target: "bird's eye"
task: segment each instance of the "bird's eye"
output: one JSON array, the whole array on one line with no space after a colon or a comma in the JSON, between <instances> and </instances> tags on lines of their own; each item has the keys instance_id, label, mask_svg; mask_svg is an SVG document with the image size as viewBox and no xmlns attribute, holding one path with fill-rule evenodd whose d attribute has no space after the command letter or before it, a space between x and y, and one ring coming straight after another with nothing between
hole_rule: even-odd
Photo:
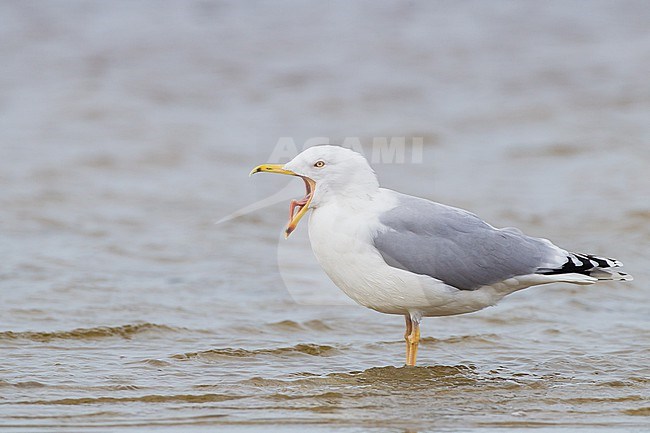
<instances>
[{"instance_id":1,"label":"bird's eye","mask_svg":"<svg viewBox=\"0 0 650 433\"><path fill-rule=\"evenodd\" d=\"M314 167L318 168L322 168L325 164L324 161L320 160L318 161L314 164Z\"/></svg>"}]
</instances>

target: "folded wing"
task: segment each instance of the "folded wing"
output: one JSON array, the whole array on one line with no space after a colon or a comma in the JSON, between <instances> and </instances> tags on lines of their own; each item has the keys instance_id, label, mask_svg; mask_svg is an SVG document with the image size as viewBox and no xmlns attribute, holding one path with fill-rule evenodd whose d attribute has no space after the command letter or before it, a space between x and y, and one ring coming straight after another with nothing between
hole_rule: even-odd
<instances>
[{"instance_id":1,"label":"folded wing","mask_svg":"<svg viewBox=\"0 0 650 433\"><path fill-rule=\"evenodd\" d=\"M396 193L398 206L382 214L379 219L383 226L374 239L374 244L388 265L418 274L430 276L460 290L472 290L516 276L536 273L540 270L561 268L570 254L545 239L530 237L513 228L496 229L473 214L466 211L410 196Z\"/></svg>"}]
</instances>

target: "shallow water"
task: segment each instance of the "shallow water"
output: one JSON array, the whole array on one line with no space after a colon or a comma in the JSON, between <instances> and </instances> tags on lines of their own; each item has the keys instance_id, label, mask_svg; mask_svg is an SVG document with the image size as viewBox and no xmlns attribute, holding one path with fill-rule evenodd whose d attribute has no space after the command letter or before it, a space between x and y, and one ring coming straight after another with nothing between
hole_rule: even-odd
<instances>
[{"instance_id":1,"label":"shallow water","mask_svg":"<svg viewBox=\"0 0 650 433\"><path fill-rule=\"evenodd\" d=\"M535 429L644 431L650 428L650 331L647 281L650 252L650 160L649 9L643 1L539 2L284 3L170 2L39 2L4 1L0 6L0 236L0 428L4 431L59 431L210 430L221 427L246 431L286 430L390 431ZM497 226L515 226L569 249L622 259L635 281L583 287L551 284L514 294L496 307L466 316L425 319L417 368L404 368L403 318L382 315L351 304L324 276L310 254L304 221L287 242L281 239L289 199L303 193L299 182L270 176L247 179L250 168L269 159L281 137L292 137L298 146L311 137L330 137L334 143L357 136L371 158L373 137L423 137L423 160L413 162L408 145L405 162L374 164L383 186L470 209ZM279 202L231 220L227 216L282 190Z\"/></svg>"}]
</instances>

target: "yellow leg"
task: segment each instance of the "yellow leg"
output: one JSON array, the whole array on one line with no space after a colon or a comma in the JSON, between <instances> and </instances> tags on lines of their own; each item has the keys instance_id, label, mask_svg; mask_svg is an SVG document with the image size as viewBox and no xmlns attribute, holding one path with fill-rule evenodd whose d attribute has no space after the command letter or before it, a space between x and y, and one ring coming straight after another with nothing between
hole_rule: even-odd
<instances>
[{"instance_id":1,"label":"yellow leg","mask_svg":"<svg viewBox=\"0 0 650 433\"><path fill-rule=\"evenodd\" d=\"M411 348L411 346L409 342L409 337L412 331L412 321L410 317L410 315L405 315L406 329L405 333L404 338L406 342L406 363L408 364L410 356Z\"/></svg>"},{"instance_id":2,"label":"yellow leg","mask_svg":"<svg viewBox=\"0 0 650 433\"><path fill-rule=\"evenodd\" d=\"M406 366L415 366L416 362L418 347L420 336L419 321L410 319L408 319L412 322L411 331L406 338L407 342L407 359ZM408 331L408 324L407 329Z\"/></svg>"}]
</instances>

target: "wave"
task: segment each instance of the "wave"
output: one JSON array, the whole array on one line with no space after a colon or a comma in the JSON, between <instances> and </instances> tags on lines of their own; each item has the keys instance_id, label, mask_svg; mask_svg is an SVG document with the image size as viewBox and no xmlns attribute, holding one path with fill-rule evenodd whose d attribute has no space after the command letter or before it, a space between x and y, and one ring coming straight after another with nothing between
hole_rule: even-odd
<instances>
[{"instance_id":1,"label":"wave","mask_svg":"<svg viewBox=\"0 0 650 433\"><path fill-rule=\"evenodd\" d=\"M630 409L624 410L623 413L634 416L643 416L645 417L650 416L650 407L640 407L642 408Z\"/></svg>"},{"instance_id":2,"label":"wave","mask_svg":"<svg viewBox=\"0 0 650 433\"><path fill-rule=\"evenodd\" d=\"M134 397L93 397L69 398L50 400L22 401L18 404L51 405L77 405L107 403L129 403L133 402L156 403L178 402L191 403L201 403L218 402L243 398L244 397L222 394L191 394L169 395L149 395Z\"/></svg>"},{"instance_id":3,"label":"wave","mask_svg":"<svg viewBox=\"0 0 650 433\"><path fill-rule=\"evenodd\" d=\"M0 388L3 387L29 388L40 388L48 386L40 382L34 381L30 381L14 382L14 383L4 380L0 379Z\"/></svg>"},{"instance_id":4,"label":"wave","mask_svg":"<svg viewBox=\"0 0 650 433\"><path fill-rule=\"evenodd\" d=\"M267 324L266 326L273 329L284 330L307 330L324 331L331 330L331 327L327 325L327 324L320 320L311 320L301 323L296 322L292 320L282 320L284 321L275 322Z\"/></svg>"},{"instance_id":5,"label":"wave","mask_svg":"<svg viewBox=\"0 0 650 433\"><path fill-rule=\"evenodd\" d=\"M40 342L47 342L60 339L67 340L78 340L95 339L116 337L129 339L138 334L153 331L177 332L179 328L174 328L169 326L149 323L141 323L139 324L130 324L112 327L105 326L88 328L79 328L68 331L55 331L49 332L27 331L18 332L10 331L4 331L0 332L0 340L12 340L23 339Z\"/></svg>"},{"instance_id":6,"label":"wave","mask_svg":"<svg viewBox=\"0 0 650 433\"><path fill-rule=\"evenodd\" d=\"M299 389L306 392L311 389L315 390L334 389L361 389L366 386L371 386L377 390L392 390L396 389L415 390L435 384L441 387L475 386L482 383L499 382L510 382L504 379L484 377L473 366L459 365L452 366L440 365L433 366L399 367L392 366L372 367L364 370L321 374L306 372L295 373L291 374L289 379L272 379L260 377L253 377L240 383L257 388L274 388L282 390ZM286 397L275 395L274 397L278 399ZM314 395L300 394L309 397Z\"/></svg>"},{"instance_id":7,"label":"wave","mask_svg":"<svg viewBox=\"0 0 650 433\"><path fill-rule=\"evenodd\" d=\"M435 365L437 366L397 367L392 366L378 367L374 367L361 371L356 371L340 373L329 373L327 377L345 382L393 383L403 381L415 381L419 383L429 381L442 381L451 380L455 383L460 384L474 383L479 379L474 367L462 365L453 366Z\"/></svg>"},{"instance_id":8,"label":"wave","mask_svg":"<svg viewBox=\"0 0 650 433\"><path fill-rule=\"evenodd\" d=\"M240 348L220 348L182 354L172 355L171 358L183 360L198 358L203 359L226 357L236 357L240 358L253 357L260 355L267 355L278 356L296 354L303 354L313 356L331 356L339 352L335 347L325 345L309 344L299 344L294 346L265 349L252 349L252 350Z\"/></svg>"}]
</instances>

